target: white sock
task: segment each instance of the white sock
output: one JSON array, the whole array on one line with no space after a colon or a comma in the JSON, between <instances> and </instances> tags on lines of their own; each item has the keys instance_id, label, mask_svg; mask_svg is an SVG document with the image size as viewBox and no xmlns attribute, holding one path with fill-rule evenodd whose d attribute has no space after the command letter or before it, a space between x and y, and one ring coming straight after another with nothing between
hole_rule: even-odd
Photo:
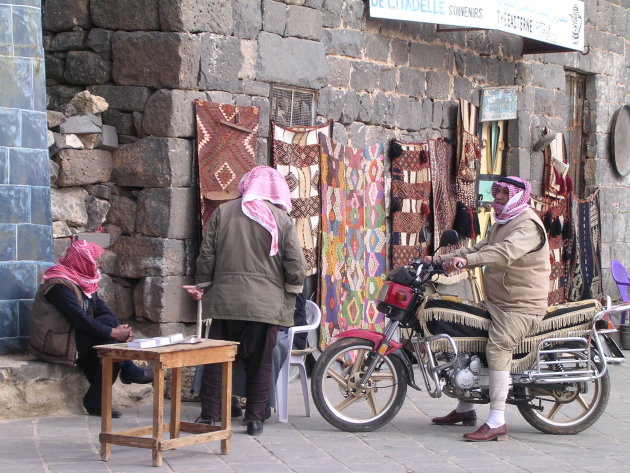
<instances>
[{"instance_id":1,"label":"white sock","mask_svg":"<svg viewBox=\"0 0 630 473\"><path fill-rule=\"evenodd\" d=\"M459 400L457 406L455 410L456 412L461 413L467 412L475 410L475 404L466 402Z\"/></svg>"},{"instance_id":2,"label":"white sock","mask_svg":"<svg viewBox=\"0 0 630 473\"><path fill-rule=\"evenodd\" d=\"M505 424L505 411L501 410L491 409L488 416L486 423L490 428L494 429L499 427Z\"/></svg>"}]
</instances>

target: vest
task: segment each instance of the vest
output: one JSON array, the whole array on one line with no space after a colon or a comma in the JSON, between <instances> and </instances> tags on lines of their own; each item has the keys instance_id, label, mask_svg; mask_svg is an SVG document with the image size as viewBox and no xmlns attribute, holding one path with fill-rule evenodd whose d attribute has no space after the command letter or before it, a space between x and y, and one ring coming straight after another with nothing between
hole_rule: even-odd
<instances>
[{"instance_id":1,"label":"vest","mask_svg":"<svg viewBox=\"0 0 630 473\"><path fill-rule=\"evenodd\" d=\"M551 270L549 247L543 223L533 210L527 209L510 221L503 225L496 225L492 228L488 237L488 244L491 245L503 241L517 225L529 220L539 228L543 241L539 247L526 254L504 267L492 267L486 266L483 277L486 298L502 310L543 315L548 307L548 295L550 284L549 278Z\"/></svg>"},{"instance_id":2,"label":"vest","mask_svg":"<svg viewBox=\"0 0 630 473\"><path fill-rule=\"evenodd\" d=\"M45 297L46 293L53 287L60 284L72 289L80 306L83 306L83 295L79 287L67 279L59 278L54 278L45 282L39 287L34 300L31 319L28 346L28 351L41 360L64 365L75 365L76 355L75 329L67 318L52 304Z\"/></svg>"}]
</instances>

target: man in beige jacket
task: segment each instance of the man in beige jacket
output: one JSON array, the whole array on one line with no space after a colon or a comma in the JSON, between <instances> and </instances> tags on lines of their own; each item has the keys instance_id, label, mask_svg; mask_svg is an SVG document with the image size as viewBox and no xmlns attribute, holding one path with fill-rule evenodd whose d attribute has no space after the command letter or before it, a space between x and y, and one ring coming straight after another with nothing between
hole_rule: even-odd
<instances>
[{"instance_id":1,"label":"man in beige jacket","mask_svg":"<svg viewBox=\"0 0 630 473\"><path fill-rule=\"evenodd\" d=\"M464 434L464 439L470 441L486 441L506 438L507 430L504 413L510 382L510 368L513 350L528 333L532 331L543 318L547 308L550 268L549 249L544 225L529 204L531 187L529 182L518 177L510 176L499 180L492 185L493 205L496 223L491 229L487 237L475 245L441 257L447 271L456 272L468 267L485 266L483 277L486 298L483 303L492 316L486 353L490 373L490 412L487 420L476 432ZM456 409L445 416L432 419L434 423L442 425L461 423L465 425L476 425L476 416L473 405L460 400Z\"/></svg>"}]
</instances>

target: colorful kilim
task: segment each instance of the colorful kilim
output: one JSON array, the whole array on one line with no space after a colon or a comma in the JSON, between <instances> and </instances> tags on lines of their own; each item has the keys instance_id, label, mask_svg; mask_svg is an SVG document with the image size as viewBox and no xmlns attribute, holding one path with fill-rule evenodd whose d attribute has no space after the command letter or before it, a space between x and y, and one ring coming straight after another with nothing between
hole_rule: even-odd
<instances>
[{"instance_id":1,"label":"colorful kilim","mask_svg":"<svg viewBox=\"0 0 630 473\"><path fill-rule=\"evenodd\" d=\"M572 196L571 201L571 220L573 227L574 238L573 255L569 293L569 301L576 301L591 298L601 298L603 294L602 287L601 246L601 229L599 199L599 191L597 190L585 200Z\"/></svg>"},{"instance_id":2,"label":"colorful kilim","mask_svg":"<svg viewBox=\"0 0 630 473\"><path fill-rule=\"evenodd\" d=\"M386 228L384 202L384 144L377 144L367 148L354 148L343 146L320 133L321 154L322 238L320 285L322 316L321 344L323 348L332 342L337 333L354 328L375 329L381 331L383 327L383 317L376 308L376 298L386 278Z\"/></svg>"},{"instance_id":3,"label":"colorful kilim","mask_svg":"<svg viewBox=\"0 0 630 473\"><path fill-rule=\"evenodd\" d=\"M391 263L392 267L407 265L414 257L423 256L428 253L428 242L420 243L419 236L420 228L430 223L431 176L428 149L428 143L398 143L402 149L402 154L392 160L391 167L392 184L391 189L392 208L391 241L392 246L391 257Z\"/></svg>"},{"instance_id":4,"label":"colorful kilim","mask_svg":"<svg viewBox=\"0 0 630 473\"><path fill-rule=\"evenodd\" d=\"M330 137L331 121L319 126L286 128L275 123L272 124L273 136L272 156L275 168L285 177L291 191L291 198L293 209L290 215L294 220L307 265L306 275L317 274L318 256L318 246L321 204L319 191L320 185L320 156L318 138L318 131Z\"/></svg>"},{"instance_id":5,"label":"colorful kilim","mask_svg":"<svg viewBox=\"0 0 630 473\"><path fill-rule=\"evenodd\" d=\"M572 241L571 232L565 232L549 229L547 235L549 244L551 265L550 284L548 299L548 304L553 305L567 302L568 298L569 280L568 278L570 263L568 256L571 249ZM568 204L566 198L541 198L531 197L531 206L541 219L545 221L545 214L553 222L552 226L559 225L561 229L565 225L570 225ZM563 238L564 233L568 238Z\"/></svg>"},{"instance_id":6,"label":"colorful kilim","mask_svg":"<svg viewBox=\"0 0 630 473\"><path fill-rule=\"evenodd\" d=\"M436 247L441 235L445 230L453 228L453 222L455 217L456 201L456 196L454 187L452 181L453 174L452 169L453 164L451 144L440 138L436 140L429 140L430 171L433 189L434 243ZM438 254L444 254L455 250L455 247L449 247L438 250Z\"/></svg>"},{"instance_id":7,"label":"colorful kilim","mask_svg":"<svg viewBox=\"0 0 630 473\"><path fill-rule=\"evenodd\" d=\"M239 181L244 174L255 166L255 161L260 111L258 107L237 106L196 100L197 132L202 229L213 211L220 203L212 194L238 194L237 189Z\"/></svg>"}]
</instances>

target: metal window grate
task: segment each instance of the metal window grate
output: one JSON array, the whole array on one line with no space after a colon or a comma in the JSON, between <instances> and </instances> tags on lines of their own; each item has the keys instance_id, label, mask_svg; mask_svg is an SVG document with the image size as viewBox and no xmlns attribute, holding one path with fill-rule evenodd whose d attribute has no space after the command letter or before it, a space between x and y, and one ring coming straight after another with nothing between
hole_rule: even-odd
<instances>
[{"instance_id":1,"label":"metal window grate","mask_svg":"<svg viewBox=\"0 0 630 473\"><path fill-rule=\"evenodd\" d=\"M271 103L271 119L276 122L283 125L292 127L297 126L312 126L315 122L315 92L305 90L277 87L272 88Z\"/></svg>"}]
</instances>

